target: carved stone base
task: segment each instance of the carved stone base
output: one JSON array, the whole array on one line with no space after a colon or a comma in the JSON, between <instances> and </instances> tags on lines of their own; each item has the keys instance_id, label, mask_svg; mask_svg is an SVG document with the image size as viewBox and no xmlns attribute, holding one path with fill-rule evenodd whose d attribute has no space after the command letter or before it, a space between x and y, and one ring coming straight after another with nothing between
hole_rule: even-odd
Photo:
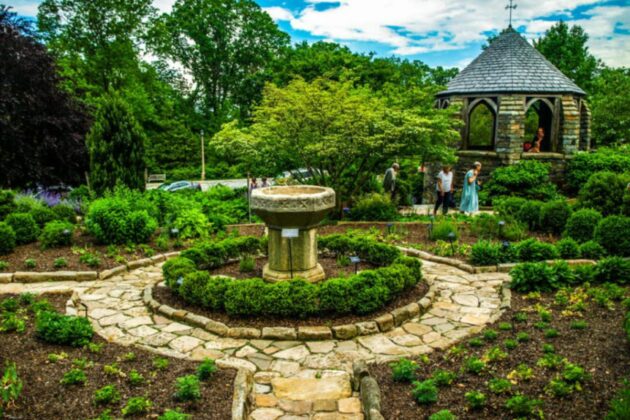
<instances>
[{"instance_id":1,"label":"carved stone base","mask_svg":"<svg viewBox=\"0 0 630 420\"><path fill-rule=\"evenodd\" d=\"M318 263L313 269L298 271L293 271L293 277L291 277L291 271L278 271L269 268L269 264L265 264L263 271L263 278L267 281L272 283L289 280L292 278L302 278L311 283L315 283L325 279L325 273L322 266Z\"/></svg>"}]
</instances>

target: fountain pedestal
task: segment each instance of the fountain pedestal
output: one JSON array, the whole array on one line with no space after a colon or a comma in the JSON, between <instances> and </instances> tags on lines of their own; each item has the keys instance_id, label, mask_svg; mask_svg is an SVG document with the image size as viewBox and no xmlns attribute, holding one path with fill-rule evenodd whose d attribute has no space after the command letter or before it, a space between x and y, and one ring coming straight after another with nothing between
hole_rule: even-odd
<instances>
[{"instance_id":1,"label":"fountain pedestal","mask_svg":"<svg viewBox=\"0 0 630 420\"><path fill-rule=\"evenodd\" d=\"M263 278L268 281L277 282L299 277L311 282L318 282L325 278L324 270L317 261L317 225L335 205L335 194L333 189L315 186L298 185L300 186L282 186L262 188L253 191L251 197L251 208L267 224L269 231L269 261L263 269Z\"/></svg>"}]
</instances>

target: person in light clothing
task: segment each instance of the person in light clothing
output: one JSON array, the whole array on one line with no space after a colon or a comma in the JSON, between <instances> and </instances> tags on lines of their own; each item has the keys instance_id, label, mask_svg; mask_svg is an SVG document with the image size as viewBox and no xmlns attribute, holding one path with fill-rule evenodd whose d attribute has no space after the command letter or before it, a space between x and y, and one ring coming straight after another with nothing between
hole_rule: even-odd
<instances>
[{"instance_id":1,"label":"person in light clothing","mask_svg":"<svg viewBox=\"0 0 630 420\"><path fill-rule=\"evenodd\" d=\"M475 162L472 169L467 172L465 176L460 207L460 211L469 214L473 214L479 210L478 191L480 188L480 182L478 179L482 166L480 162Z\"/></svg>"},{"instance_id":2,"label":"person in light clothing","mask_svg":"<svg viewBox=\"0 0 630 420\"><path fill-rule=\"evenodd\" d=\"M437 176L436 191L437 198L433 214L436 215L440 206L442 206L442 211L445 216L448 212L449 207L453 201L453 173L450 166L445 165Z\"/></svg>"},{"instance_id":3,"label":"person in light clothing","mask_svg":"<svg viewBox=\"0 0 630 420\"><path fill-rule=\"evenodd\" d=\"M391 167L386 170L383 182L383 187L385 192L390 194L392 201L394 201L396 192L396 180L397 174L400 168L398 163L394 163Z\"/></svg>"}]
</instances>

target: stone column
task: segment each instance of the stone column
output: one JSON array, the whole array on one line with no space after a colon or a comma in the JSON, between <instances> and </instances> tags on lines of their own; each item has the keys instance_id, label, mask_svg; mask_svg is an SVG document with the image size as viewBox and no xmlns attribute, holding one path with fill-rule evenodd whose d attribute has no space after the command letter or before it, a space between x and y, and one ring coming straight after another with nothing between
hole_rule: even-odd
<instances>
[{"instance_id":1,"label":"stone column","mask_svg":"<svg viewBox=\"0 0 630 420\"><path fill-rule=\"evenodd\" d=\"M496 151L504 164L511 164L519 160L522 152L525 132L525 96L519 95L500 96L497 120Z\"/></svg>"},{"instance_id":2,"label":"stone column","mask_svg":"<svg viewBox=\"0 0 630 420\"><path fill-rule=\"evenodd\" d=\"M269 227L269 261L263 269L263 276L266 280L274 282L291 279L291 273L294 278L302 278L307 279L312 282L323 280L325 276L324 270L317 261L317 228L313 228L299 229L299 235L295 238L283 238L281 229Z\"/></svg>"},{"instance_id":3,"label":"stone column","mask_svg":"<svg viewBox=\"0 0 630 420\"><path fill-rule=\"evenodd\" d=\"M580 104L580 133L579 150L589 151L591 147L591 112L586 101L582 100Z\"/></svg>"},{"instance_id":4,"label":"stone column","mask_svg":"<svg viewBox=\"0 0 630 420\"><path fill-rule=\"evenodd\" d=\"M569 155L573 154L578 150L580 130L580 115L576 98L569 95L564 95L562 98L562 115L560 127L560 143L562 146L562 150L557 151Z\"/></svg>"}]
</instances>

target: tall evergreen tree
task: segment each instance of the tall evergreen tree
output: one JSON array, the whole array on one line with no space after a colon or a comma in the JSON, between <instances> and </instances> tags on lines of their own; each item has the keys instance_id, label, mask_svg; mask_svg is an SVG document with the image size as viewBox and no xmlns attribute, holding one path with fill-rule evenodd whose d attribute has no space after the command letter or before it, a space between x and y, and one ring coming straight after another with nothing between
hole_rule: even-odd
<instances>
[{"instance_id":1,"label":"tall evergreen tree","mask_svg":"<svg viewBox=\"0 0 630 420\"><path fill-rule=\"evenodd\" d=\"M145 185L144 174L144 133L134 117L129 105L123 100L117 92L111 90L101 99L96 115L96 119L87 137L90 159L90 186L97 194L101 194L108 190L112 190L118 183L133 189L143 190Z\"/></svg>"}]
</instances>

